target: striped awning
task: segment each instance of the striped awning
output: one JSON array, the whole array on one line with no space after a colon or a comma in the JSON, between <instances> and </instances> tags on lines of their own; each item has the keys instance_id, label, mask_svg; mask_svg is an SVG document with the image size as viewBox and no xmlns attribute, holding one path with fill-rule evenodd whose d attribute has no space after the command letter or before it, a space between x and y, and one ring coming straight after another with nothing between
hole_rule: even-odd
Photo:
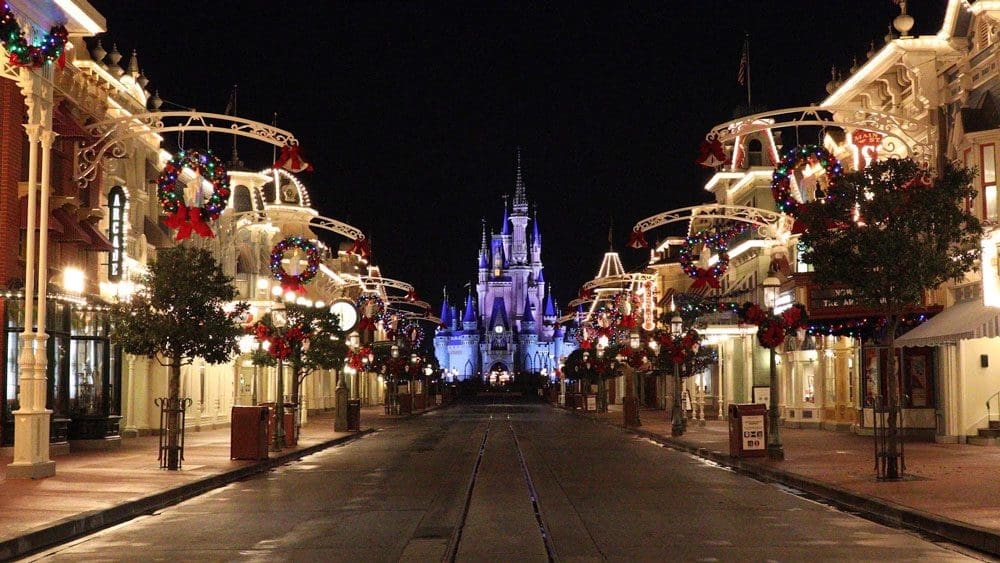
<instances>
[{"instance_id":1,"label":"striped awning","mask_svg":"<svg viewBox=\"0 0 1000 563\"><path fill-rule=\"evenodd\" d=\"M909 347L924 346L935 346L958 343L958 340L1000 337L1000 308L989 307L977 300L957 304L947 308L929 320L896 339L896 345Z\"/></svg>"}]
</instances>

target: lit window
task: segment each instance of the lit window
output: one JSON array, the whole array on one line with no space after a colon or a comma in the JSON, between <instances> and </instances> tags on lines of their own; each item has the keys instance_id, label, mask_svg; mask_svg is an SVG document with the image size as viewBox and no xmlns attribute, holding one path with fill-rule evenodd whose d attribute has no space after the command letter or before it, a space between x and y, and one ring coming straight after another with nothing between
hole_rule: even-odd
<instances>
[{"instance_id":1,"label":"lit window","mask_svg":"<svg viewBox=\"0 0 1000 563\"><path fill-rule=\"evenodd\" d=\"M982 146L982 169L985 219L994 221L997 217L997 200L996 175L995 146L991 144Z\"/></svg>"}]
</instances>

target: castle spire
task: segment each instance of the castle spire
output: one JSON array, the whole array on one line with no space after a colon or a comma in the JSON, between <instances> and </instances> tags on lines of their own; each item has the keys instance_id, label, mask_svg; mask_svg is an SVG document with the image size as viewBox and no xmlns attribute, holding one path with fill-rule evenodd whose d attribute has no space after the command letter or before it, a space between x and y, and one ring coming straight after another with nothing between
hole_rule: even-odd
<instances>
[{"instance_id":1,"label":"castle spire","mask_svg":"<svg viewBox=\"0 0 1000 563\"><path fill-rule=\"evenodd\" d=\"M537 211L537 207L534 211L533 224L533 230L532 237L533 235L533 240L532 244L535 246L541 246L541 240L538 226Z\"/></svg>"},{"instance_id":2,"label":"castle spire","mask_svg":"<svg viewBox=\"0 0 1000 563\"><path fill-rule=\"evenodd\" d=\"M526 191L522 173L520 145L516 147L516 173L515 192L513 204L515 212L520 211L527 212L528 203L526 197Z\"/></svg>"},{"instance_id":3,"label":"castle spire","mask_svg":"<svg viewBox=\"0 0 1000 563\"><path fill-rule=\"evenodd\" d=\"M551 285L549 285L545 303L544 314L545 317L554 317L558 316L556 307L553 300L551 288Z\"/></svg>"},{"instance_id":4,"label":"castle spire","mask_svg":"<svg viewBox=\"0 0 1000 563\"><path fill-rule=\"evenodd\" d=\"M510 236L510 225L508 209L508 199L509 197L506 193L503 197L504 203L504 212L503 214L501 234L503 236Z\"/></svg>"},{"instance_id":5,"label":"castle spire","mask_svg":"<svg viewBox=\"0 0 1000 563\"><path fill-rule=\"evenodd\" d=\"M450 313L451 308L448 299L447 291L447 287L445 287L443 293L443 300L441 310L441 324L445 327L451 328L450 327L452 321Z\"/></svg>"},{"instance_id":6,"label":"castle spire","mask_svg":"<svg viewBox=\"0 0 1000 563\"><path fill-rule=\"evenodd\" d=\"M467 299L465 312L462 320L463 324L470 323L477 323L476 318L471 291L470 289Z\"/></svg>"},{"instance_id":7,"label":"castle spire","mask_svg":"<svg viewBox=\"0 0 1000 563\"><path fill-rule=\"evenodd\" d=\"M486 221L484 216L481 220L481 253L485 254L488 249L487 243L486 226Z\"/></svg>"},{"instance_id":8,"label":"castle spire","mask_svg":"<svg viewBox=\"0 0 1000 563\"><path fill-rule=\"evenodd\" d=\"M529 296L530 294L528 289L526 285L524 295L524 303L523 310L521 318L522 323L534 323L535 319L533 314L531 310L531 304Z\"/></svg>"}]
</instances>

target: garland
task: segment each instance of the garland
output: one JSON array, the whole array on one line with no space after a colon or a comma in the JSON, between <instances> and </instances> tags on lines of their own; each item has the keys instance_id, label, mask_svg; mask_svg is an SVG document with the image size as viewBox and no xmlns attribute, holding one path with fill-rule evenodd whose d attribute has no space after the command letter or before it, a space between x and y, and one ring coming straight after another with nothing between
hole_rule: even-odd
<instances>
[{"instance_id":1,"label":"garland","mask_svg":"<svg viewBox=\"0 0 1000 563\"><path fill-rule=\"evenodd\" d=\"M786 335L794 334L800 328L807 327L807 315L804 305L796 304L784 311L779 315L770 314L754 303L747 302L740 308L739 313L741 320L745 321L758 326L757 338L760 344L765 348L774 349L783 343Z\"/></svg>"},{"instance_id":2,"label":"garland","mask_svg":"<svg viewBox=\"0 0 1000 563\"><path fill-rule=\"evenodd\" d=\"M673 335L666 331L662 331L657 338L660 345L660 357L665 357L671 363L675 365L683 364L697 353L700 347L701 336L695 329L690 329L681 335Z\"/></svg>"},{"instance_id":3,"label":"garland","mask_svg":"<svg viewBox=\"0 0 1000 563\"><path fill-rule=\"evenodd\" d=\"M773 174L771 188L778 210L789 215L795 215L799 206L807 203L798 200L791 194L791 177L795 170L808 163L819 164L825 170L828 181L832 184L841 174L842 168L838 160L823 147L816 145L808 145L788 148ZM829 198L829 193L817 188L816 195L816 200Z\"/></svg>"},{"instance_id":4,"label":"garland","mask_svg":"<svg viewBox=\"0 0 1000 563\"><path fill-rule=\"evenodd\" d=\"M249 327L247 332L255 337L258 341L269 343L265 350L272 357L284 361L293 352L295 345L300 343L310 336L312 327L298 324L288 328L282 333L274 330L274 328L261 320Z\"/></svg>"},{"instance_id":5,"label":"garland","mask_svg":"<svg viewBox=\"0 0 1000 563\"><path fill-rule=\"evenodd\" d=\"M360 314L360 318L356 329L360 331L367 330L374 330L378 322L389 321L389 314L384 302L378 294L372 293L365 293L358 297L356 302L356 306Z\"/></svg>"},{"instance_id":6,"label":"garland","mask_svg":"<svg viewBox=\"0 0 1000 563\"><path fill-rule=\"evenodd\" d=\"M274 277L281 285L283 292L305 293L304 285L308 283L316 276L320 263L319 253L316 245L300 236L290 236L280 241L273 247L270 258L270 269ZM307 262L305 270L297 274L289 274L284 268L282 264L286 250L291 249L299 249L305 252Z\"/></svg>"},{"instance_id":7,"label":"garland","mask_svg":"<svg viewBox=\"0 0 1000 563\"><path fill-rule=\"evenodd\" d=\"M61 69L65 64L65 47L68 40L68 30L62 25L53 26L48 33L43 36L40 45L30 45L27 40L9 5L4 1L0 19L0 44L9 55L10 64L20 67L30 67L37 68L56 60Z\"/></svg>"},{"instance_id":8,"label":"garland","mask_svg":"<svg viewBox=\"0 0 1000 563\"><path fill-rule=\"evenodd\" d=\"M720 288L719 280L728 269L729 262L728 247L728 241L743 230L743 228L735 228L711 232L703 230L687 237L684 244L679 247L679 262L686 275L696 280L691 289L696 289L708 284L711 288ZM693 246L701 244L718 254L718 260L714 265L708 268L701 268L695 264L692 254Z\"/></svg>"},{"instance_id":9,"label":"garland","mask_svg":"<svg viewBox=\"0 0 1000 563\"><path fill-rule=\"evenodd\" d=\"M160 205L167 214L164 224L170 228L177 230L176 240L182 240L190 237L192 231L205 238L213 238L214 234L207 221L216 220L225 208L230 194L230 177L223 162L209 150L203 153L193 150L180 150L167 163L157 181ZM212 184L213 191L203 207L186 207L183 190L178 184L177 180L184 168L188 168L201 176Z\"/></svg>"}]
</instances>

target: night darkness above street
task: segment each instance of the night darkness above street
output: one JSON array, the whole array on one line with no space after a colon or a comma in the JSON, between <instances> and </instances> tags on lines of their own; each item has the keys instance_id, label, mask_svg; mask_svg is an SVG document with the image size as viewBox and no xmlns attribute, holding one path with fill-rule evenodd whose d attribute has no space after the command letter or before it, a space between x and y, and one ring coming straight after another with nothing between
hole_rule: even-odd
<instances>
[{"instance_id":1,"label":"night darkness above street","mask_svg":"<svg viewBox=\"0 0 1000 563\"><path fill-rule=\"evenodd\" d=\"M694 163L699 143L711 126L727 121L747 99L736 78L745 31L750 34L753 106L770 110L820 102L833 64L845 73L856 56L862 63L871 41L880 44L896 9L890 1L849 0L832 5L769 1L642 2L582 4L366 2L194 2L94 1L110 23L105 48L116 42L123 56L136 49L143 70L164 101L205 111L223 112L233 84L239 84L237 114L266 123L278 111L278 124L299 136L317 171L303 177L324 196L315 198L321 211L372 232L375 256L388 272L420 263L407 278L436 301L444 284L459 293L475 265L481 218L498 225L503 194L514 194L514 148L521 145L526 185L545 231L547 272L562 281L555 293L564 303L576 294L573 289L595 275L613 218L615 247L622 252L633 222L661 211L711 200L702 188L708 173ZM939 1L911 1L918 34L936 32L943 17ZM271 158L243 142L242 159L264 167ZM640 266L644 254L625 250L623 258L630 269Z\"/></svg>"}]
</instances>

